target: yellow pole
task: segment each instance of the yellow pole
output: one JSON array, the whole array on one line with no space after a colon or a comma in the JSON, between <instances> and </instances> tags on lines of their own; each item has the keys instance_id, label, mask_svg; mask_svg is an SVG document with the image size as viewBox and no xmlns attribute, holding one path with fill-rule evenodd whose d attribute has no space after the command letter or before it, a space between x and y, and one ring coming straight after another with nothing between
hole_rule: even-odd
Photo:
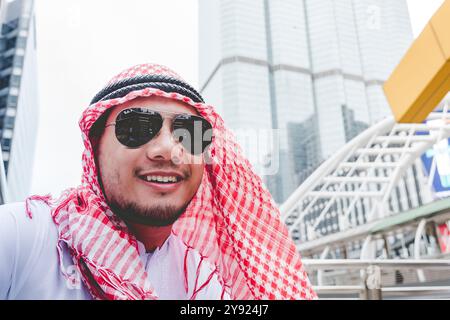
<instances>
[{"instance_id":1,"label":"yellow pole","mask_svg":"<svg viewBox=\"0 0 450 320\"><path fill-rule=\"evenodd\" d=\"M434 15L426 26L421 34L414 42L392 74L384 85L384 91L397 122L406 123L418 123L423 122L426 118L438 105L450 90L450 0L446 0L444 3Z\"/></svg>"}]
</instances>

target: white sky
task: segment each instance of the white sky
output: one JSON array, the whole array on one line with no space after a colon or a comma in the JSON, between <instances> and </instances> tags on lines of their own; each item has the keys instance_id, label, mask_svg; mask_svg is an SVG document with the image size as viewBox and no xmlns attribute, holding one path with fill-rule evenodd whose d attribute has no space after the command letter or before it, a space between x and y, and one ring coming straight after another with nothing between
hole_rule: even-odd
<instances>
[{"instance_id":1,"label":"white sky","mask_svg":"<svg viewBox=\"0 0 450 320\"><path fill-rule=\"evenodd\" d=\"M52 193L56 197L64 188L77 186L81 180L81 156L83 148L78 122L81 113L95 94L110 78L123 69L139 63L154 62L169 66L189 82L198 87L198 7L197 0L132 0L122 1L100 0L36 0L35 4L37 29L37 41L40 102L40 116L31 193L36 194ZM444 0L408 0L414 36L417 36L437 8L442 4Z\"/></svg>"}]
</instances>

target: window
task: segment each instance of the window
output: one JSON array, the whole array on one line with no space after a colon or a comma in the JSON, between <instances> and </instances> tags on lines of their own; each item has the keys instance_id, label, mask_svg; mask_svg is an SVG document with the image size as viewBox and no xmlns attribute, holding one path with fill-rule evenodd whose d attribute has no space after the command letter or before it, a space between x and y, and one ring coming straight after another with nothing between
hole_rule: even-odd
<instances>
[{"instance_id":1,"label":"window","mask_svg":"<svg viewBox=\"0 0 450 320\"><path fill-rule=\"evenodd\" d=\"M2 147L3 151L10 151L11 147L11 139L2 139Z\"/></svg>"},{"instance_id":2,"label":"window","mask_svg":"<svg viewBox=\"0 0 450 320\"><path fill-rule=\"evenodd\" d=\"M0 69L6 69L12 67L13 63L13 56L8 56L10 57L0 57Z\"/></svg>"},{"instance_id":3,"label":"window","mask_svg":"<svg viewBox=\"0 0 450 320\"><path fill-rule=\"evenodd\" d=\"M8 171L8 169L9 161L7 160L4 161L5 175L7 175ZM8 152L8 156L9 158L9 154Z\"/></svg>"},{"instance_id":4,"label":"window","mask_svg":"<svg viewBox=\"0 0 450 320\"><path fill-rule=\"evenodd\" d=\"M30 19L31 18L22 18L21 21L21 29L23 30L27 30L29 29Z\"/></svg>"},{"instance_id":5,"label":"window","mask_svg":"<svg viewBox=\"0 0 450 320\"><path fill-rule=\"evenodd\" d=\"M16 47L17 37L12 37L14 38L7 39L6 42L6 49L5 51L12 49Z\"/></svg>"},{"instance_id":6,"label":"window","mask_svg":"<svg viewBox=\"0 0 450 320\"><path fill-rule=\"evenodd\" d=\"M12 129L14 127L15 119L16 118L10 117L5 117L4 122L4 127L7 128Z\"/></svg>"},{"instance_id":7,"label":"window","mask_svg":"<svg viewBox=\"0 0 450 320\"><path fill-rule=\"evenodd\" d=\"M15 95L10 95L8 98L8 107L13 107L17 106L18 101L18 97Z\"/></svg>"},{"instance_id":8,"label":"window","mask_svg":"<svg viewBox=\"0 0 450 320\"><path fill-rule=\"evenodd\" d=\"M10 85L13 86L19 87L20 85L20 83L21 77L16 75L12 75L10 79Z\"/></svg>"},{"instance_id":9,"label":"window","mask_svg":"<svg viewBox=\"0 0 450 320\"><path fill-rule=\"evenodd\" d=\"M0 90L5 88L9 86L9 76L5 76L5 77L0 78Z\"/></svg>"},{"instance_id":10,"label":"window","mask_svg":"<svg viewBox=\"0 0 450 320\"><path fill-rule=\"evenodd\" d=\"M27 40L26 37L25 37L19 36L21 37L18 37L16 45L17 48L21 48L25 49L26 47Z\"/></svg>"},{"instance_id":11,"label":"window","mask_svg":"<svg viewBox=\"0 0 450 320\"><path fill-rule=\"evenodd\" d=\"M17 29L19 24L19 18L17 18L2 25L1 34L4 35L5 35Z\"/></svg>"},{"instance_id":12,"label":"window","mask_svg":"<svg viewBox=\"0 0 450 320\"><path fill-rule=\"evenodd\" d=\"M4 38L0 38L0 52L4 52L6 48L6 39Z\"/></svg>"},{"instance_id":13,"label":"window","mask_svg":"<svg viewBox=\"0 0 450 320\"><path fill-rule=\"evenodd\" d=\"M14 60L14 67L22 67L23 65L23 60L24 60L23 56L16 56Z\"/></svg>"}]
</instances>

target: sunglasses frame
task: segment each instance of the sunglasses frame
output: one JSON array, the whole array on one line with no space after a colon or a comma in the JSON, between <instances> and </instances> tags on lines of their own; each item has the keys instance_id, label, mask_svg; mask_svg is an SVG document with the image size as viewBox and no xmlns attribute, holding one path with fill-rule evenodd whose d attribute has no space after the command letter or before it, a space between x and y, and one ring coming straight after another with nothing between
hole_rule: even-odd
<instances>
[{"instance_id":1,"label":"sunglasses frame","mask_svg":"<svg viewBox=\"0 0 450 320\"><path fill-rule=\"evenodd\" d=\"M175 128L177 120L182 120L193 119L202 123L202 148L201 152L197 153L194 151L199 151L194 147L197 145L191 146L191 150L181 141L177 142L182 144L183 148L192 155L196 155L203 154L208 146L211 145L214 136L213 133L213 127L211 123L201 116L184 113L178 113L166 111L155 110L150 108L136 107L131 107L123 110L117 114L115 121L105 125L105 128L112 126L115 126L115 135L117 140L126 147L132 149L136 149L141 147L156 137L160 131L166 119L171 119L171 127L172 135L174 135L177 130L188 130L192 139L192 133L187 129L180 126L179 128ZM139 117L144 117L148 114L148 117L155 116L161 122L159 128L157 128L156 132L149 134L148 140L144 141L139 141L137 145L132 146L128 145L119 138L120 133L117 131L121 129L116 125L119 123L133 118L133 116L125 117L128 115L133 114L133 112L139 121ZM211 132L211 138L205 141L205 134L209 129ZM167 114L172 116L170 117L162 117ZM196 135L195 130L194 132L194 138Z\"/></svg>"}]
</instances>

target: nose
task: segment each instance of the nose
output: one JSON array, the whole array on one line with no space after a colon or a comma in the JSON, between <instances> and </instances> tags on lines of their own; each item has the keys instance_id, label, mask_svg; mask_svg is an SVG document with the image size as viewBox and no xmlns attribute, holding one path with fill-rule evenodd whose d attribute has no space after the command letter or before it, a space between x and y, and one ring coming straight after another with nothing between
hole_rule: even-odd
<instances>
[{"instance_id":1,"label":"nose","mask_svg":"<svg viewBox=\"0 0 450 320\"><path fill-rule=\"evenodd\" d=\"M169 161L176 162L173 160L181 159L183 151L181 144L176 141L173 136L171 129L170 120L165 120L161 129L156 136L152 139L144 146L147 158L153 161Z\"/></svg>"}]
</instances>

